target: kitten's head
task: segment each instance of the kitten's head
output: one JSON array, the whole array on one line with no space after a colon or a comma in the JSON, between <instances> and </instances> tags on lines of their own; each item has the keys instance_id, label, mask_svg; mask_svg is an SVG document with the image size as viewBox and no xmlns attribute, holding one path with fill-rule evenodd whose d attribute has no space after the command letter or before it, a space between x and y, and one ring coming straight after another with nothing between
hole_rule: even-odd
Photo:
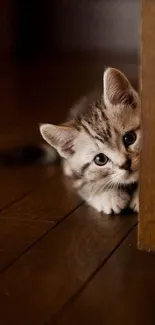
<instances>
[{"instance_id":1,"label":"kitten's head","mask_svg":"<svg viewBox=\"0 0 155 325\"><path fill-rule=\"evenodd\" d=\"M61 156L67 159L71 169L77 185L82 189L88 190L88 185L90 190L96 193L101 191L105 188L134 183L138 181L139 171L139 161L141 141L141 131L140 100L138 95L124 75L118 70L109 67L104 73L103 80L103 93L100 98L90 106L81 114L75 120L60 126L56 126L49 124L44 124L39 128L43 137L51 146L55 147Z\"/></svg>"}]
</instances>

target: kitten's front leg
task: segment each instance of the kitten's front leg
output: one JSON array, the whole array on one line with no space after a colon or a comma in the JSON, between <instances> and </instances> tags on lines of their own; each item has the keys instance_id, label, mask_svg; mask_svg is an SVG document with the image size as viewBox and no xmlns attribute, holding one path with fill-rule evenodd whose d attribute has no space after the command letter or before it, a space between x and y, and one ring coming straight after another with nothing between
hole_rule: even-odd
<instances>
[{"instance_id":1,"label":"kitten's front leg","mask_svg":"<svg viewBox=\"0 0 155 325\"><path fill-rule=\"evenodd\" d=\"M129 196L126 192L119 190L113 190L106 191L99 195L95 197L90 201L90 205L91 205L100 212L104 212L106 214L110 214L114 213L115 214L119 214L122 210L126 208L129 202L130 197Z\"/></svg>"},{"instance_id":2,"label":"kitten's front leg","mask_svg":"<svg viewBox=\"0 0 155 325\"><path fill-rule=\"evenodd\" d=\"M138 213L139 211L139 189L137 189L134 193L129 206L133 211Z\"/></svg>"}]
</instances>

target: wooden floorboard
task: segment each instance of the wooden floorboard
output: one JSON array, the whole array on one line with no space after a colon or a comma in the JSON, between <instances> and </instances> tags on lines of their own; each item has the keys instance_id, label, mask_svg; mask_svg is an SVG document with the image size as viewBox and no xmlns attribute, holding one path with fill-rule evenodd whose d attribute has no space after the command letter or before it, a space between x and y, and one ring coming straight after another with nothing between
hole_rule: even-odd
<instances>
[{"instance_id":1,"label":"wooden floorboard","mask_svg":"<svg viewBox=\"0 0 155 325\"><path fill-rule=\"evenodd\" d=\"M69 60L64 60L47 62L36 61L27 65L16 66L1 61L0 87L1 91L0 102L1 111L0 128L0 150L12 147L27 143L37 143L42 141L39 131L39 123L46 122L59 123L65 120L68 111L71 106L80 96L84 95L95 87L102 87L102 77L103 61L97 61L92 64L91 61L86 66L86 60L80 61L76 58ZM24 196L36 186L48 177L46 168L37 166L24 168L10 169L0 168L0 175L1 183L0 210L5 208L17 200L21 199Z\"/></svg>"},{"instance_id":2,"label":"wooden floorboard","mask_svg":"<svg viewBox=\"0 0 155 325\"><path fill-rule=\"evenodd\" d=\"M77 299L60 315L55 324L64 325L83 325L87 324L92 325L98 325L102 324L111 325L131 325L155 325L155 319L154 303L155 299L155 255L141 252L137 250L137 232L135 229L107 262L105 266L101 269L91 282ZM54 324L52 322L48 324Z\"/></svg>"},{"instance_id":3,"label":"wooden floorboard","mask_svg":"<svg viewBox=\"0 0 155 325\"><path fill-rule=\"evenodd\" d=\"M113 255L115 251L137 223L135 215L113 216L109 217L101 214L83 204L74 192L71 186L71 182L63 176L59 165L53 166L35 166L12 168L0 168L1 189L0 204L0 325L42 325L54 323L66 311L65 317L69 317L67 325L74 325L78 319L72 318L72 312L67 308L81 292L96 278L96 274ZM82 95L97 87L102 88L102 74L104 65L109 64L122 69L135 84L137 69L137 64L127 63L122 60L119 62L110 56L107 62L104 57L99 59L84 57L69 56L48 62L36 61L28 65L14 66L1 63L0 86L1 90L0 103L1 110L0 131L0 148L3 149L27 143L39 143L41 139L38 128L38 123L43 122L61 123L67 115L68 108ZM105 280L108 286L108 272ZM94 309L94 313L98 313L98 309ZM88 302L84 302L84 309Z\"/></svg>"},{"instance_id":4,"label":"wooden floorboard","mask_svg":"<svg viewBox=\"0 0 155 325\"><path fill-rule=\"evenodd\" d=\"M46 168L51 179L49 179L43 182L36 188L25 196L24 198L10 206L10 208L5 209L0 215L0 271L4 271L7 267L31 246L42 236L70 213L78 207L81 201L74 192L69 181L63 177L60 166Z\"/></svg>"},{"instance_id":5,"label":"wooden floorboard","mask_svg":"<svg viewBox=\"0 0 155 325\"><path fill-rule=\"evenodd\" d=\"M20 221L24 220L49 221L57 222L58 221L71 211L82 202L74 190L71 185L71 181L64 176L61 170L60 166L54 166L46 170L47 174L49 177L46 181L42 182L35 187L36 188L19 201L13 204L10 208L5 210L0 213L0 219L3 218L12 220L13 219L19 219Z\"/></svg>"},{"instance_id":6,"label":"wooden floorboard","mask_svg":"<svg viewBox=\"0 0 155 325\"><path fill-rule=\"evenodd\" d=\"M34 190L43 182L47 180L49 177L49 173L47 173L47 169L39 166L27 167L29 166L18 169L20 168L0 168L1 191L0 198L0 211L4 210L5 209L17 201L26 196L26 195Z\"/></svg>"},{"instance_id":7,"label":"wooden floorboard","mask_svg":"<svg viewBox=\"0 0 155 325\"><path fill-rule=\"evenodd\" d=\"M13 325L16 319L16 324L28 325L38 325L45 324L55 318L55 316L67 302L85 283L104 262L118 244L128 233L136 223L136 219L130 216L112 217L102 216L94 210L84 205L79 208L55 228L53 229L6 271L0 278L0 317L2 325Z\"/></svg>"},{"instance_id":8,"label":"wooden floorboard","mask_svg":"<svg viewBox=\"0 0 155 325\"><path fill-rule=\"evenodd\" d=\"M15 262L25 251L29 249L44 235L54 226L54 223L37 222L32 220L27 220L22 221L18 220L2 219L0 217L0 273L5 272L7 268Z\"/></svg>"}]
</instances>

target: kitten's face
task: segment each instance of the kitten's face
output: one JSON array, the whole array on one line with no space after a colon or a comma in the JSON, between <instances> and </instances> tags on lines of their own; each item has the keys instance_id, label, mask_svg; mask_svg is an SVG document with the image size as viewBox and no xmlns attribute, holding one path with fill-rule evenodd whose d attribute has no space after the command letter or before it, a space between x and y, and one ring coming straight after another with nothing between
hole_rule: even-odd
<instances>
[{"instance_id":1,"label":"kitten's face","mask_svg":"<svg viewBox=\"0 0 155 325\"><path fill-rule=\"evenodd\" d=\"M74 176L79 185L89 182L99 182L99 186L104 188L106 186L110 187L114 185L125 184L136 182L138 179L139 160L140 150L141 135L139 114L131 112L126 112L127 115L122 118L117 116L109 117L108 124L104 121L99 125L98 123L98 133L93 126L86 123L83 119L81 125L81 130L76 140L75 139L74 153L68 160ZM107 127L109 134L108 138L103 135ZM85 129L83 129L83 125L85 125ZM87 133L86 128L89 130Z\"/></svg>"},{"instance_id":2,"label":"kitten's face","mask_svg":"<svg viewBox=\"0 0 155 325\"><path fill-rule=\"evenodd\" d=\"M101 99L88 108L77 120L73 122L73 126L57 127L45 126L41 131L45 139L56 148L63 157L67 158L68 162L73 174L76 184L80 189L89 188L96 192L101 192L104 188L133 183L138 181L139 171L139 160L141 143L140 112L140 102L137 94L133 89L125 77L117 70L108 68L104 75L104 92Z\"/></svg>"}]
</instances>

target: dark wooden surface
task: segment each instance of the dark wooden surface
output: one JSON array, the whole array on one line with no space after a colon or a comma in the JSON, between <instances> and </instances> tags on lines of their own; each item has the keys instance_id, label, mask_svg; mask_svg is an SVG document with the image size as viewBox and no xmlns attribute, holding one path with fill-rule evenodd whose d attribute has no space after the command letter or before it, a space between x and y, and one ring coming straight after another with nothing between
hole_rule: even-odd
<instances>
[{"instance_id":1,"label":"dark wooden surface","mask_svg":"<svg viewBox=\"0 0 155 325\"><path fill-rule=\"evenodd\" d=\"M88 323L93 325L102 324L111 325L120 324L154 324L155 320L154 307L154 299L155 285L154 281L155 263L155 256L137 252L135 231L138 218L134 215L108 216L99 213L87 206L77 197L72 188L70 181L63 176L59 165L53 166L22 167L9 169L0 167L1 183L0 210L0 325L49 325L53 324L80 325ZM26 66L16 67L2 64L2 71L0 79L1 90L0 103L1 107L0 134L0 144L2 148L33 141L41 141L37 126L39 122L61 122L66 115L68 107L81 95L96 85L101 84L103 65L108 63L102 58L80 58L57 59L49 64L41 62ZM131 72L128 64L124 61L114 62L112 64L126 71L135 83L137 68Z\"/></svg>"},{"instance_id":2,"label":"dark wooden surface","mask_svg":"<svg viewBox=\"0 0 155 325\"><path fill-rule=\"evenodd\" d=\"M137 231L133 230L126 240L124 241L107 262L105 266L99 270L92 280L78 297L73 301L71 305L66 307L59 315L59 320L57 319L56 324L67 325L75 324L76 325L86 324L95 325L105 324L110 325L122 325L126 324L143 325L153 325L155 321L154 301L155 299L155 284L154 280L155 264L155 258L154 254L143 253L137 250Z\"/></svg>"},{"instance_id":3,"label":"dark wooden surface","mask_svg":"<svg viewBox=\"0 0 155 325\"><path fill-rule=\"evenodd\" d=\"M142 38L141 42L142 50L142 68L141 66L142 74L142 106L143 128L144 132L143 137L143 147L141 161L141 192L140 190L141 200L140 218L139 229L139 248L143 250L150 251L155 251L155 211L154 207L155 197L155 189L154 185L155 179L154 167L155 153L154 135L155 115L155 94L154 90L155 70L155 44L154 46L155 35L153 31L155 30L155 22L154 18L155 12L155 3L150 0L147 1L143 0L142 3Z\"/></svg>"}]
</instances>

